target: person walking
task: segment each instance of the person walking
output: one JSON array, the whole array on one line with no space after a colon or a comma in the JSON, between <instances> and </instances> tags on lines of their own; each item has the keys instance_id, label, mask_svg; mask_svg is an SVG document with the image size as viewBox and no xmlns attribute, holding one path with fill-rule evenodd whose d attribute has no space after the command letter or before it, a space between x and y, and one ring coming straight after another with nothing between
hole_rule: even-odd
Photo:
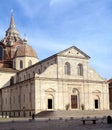
<instances>
[{"instance_id":1,"label":"person walking","mask_svg":"<svg viewBox=\"0 0 112 130\"><path fill-rule=\"evenodd\" d=\"M32 116L32 120L36 119L35 118L35 114L33 112Z\"/></svg>"}]
</instances>

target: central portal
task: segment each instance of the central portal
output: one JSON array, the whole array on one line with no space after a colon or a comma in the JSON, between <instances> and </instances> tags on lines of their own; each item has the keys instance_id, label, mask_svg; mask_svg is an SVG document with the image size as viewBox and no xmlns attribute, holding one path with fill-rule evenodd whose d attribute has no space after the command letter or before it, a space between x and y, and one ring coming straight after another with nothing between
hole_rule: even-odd
<instances>
[{"instance_id":1,"label":"central portal","mask_svg":"<svg viewBox=\"0 0 112 130\"><path fill-rule=\"evenodd\" d=\"M71 95L71 107L72 109L76 109L77 107L77 95Z\"/></svg>"}]
</instances>

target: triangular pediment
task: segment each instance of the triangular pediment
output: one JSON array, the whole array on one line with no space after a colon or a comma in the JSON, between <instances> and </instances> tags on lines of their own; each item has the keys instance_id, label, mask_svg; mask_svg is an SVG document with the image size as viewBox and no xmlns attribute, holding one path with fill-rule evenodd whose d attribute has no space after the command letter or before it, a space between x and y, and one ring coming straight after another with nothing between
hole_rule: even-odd
<instances>
[{"instance_id":1,"label":"triangular pediment","mask_svg":"<svg viewBox=\"0 0 112 130\"><path fill-rule=\"evenodd\" d=\"M45 91L47 92L55 92L55 90L51 88L50 88Z\"/></svg>"},{"instance_id":2,"label":"triangular pediment","mask_svg":"<svg viewBox=\"0 0 112 130\"><path fill-rule=\"evenodd\" d=\"M73 46L59 53L58 54L58 55L65 56L69 56L79 58L85 58L89 59L90 57L79 49L77 47Z\"/></svg>"},{"instance_id":3,"label":"triangular pediment","mask_svg":"<svg viewBox=\"0 0 112 130\"><path fill-rule=\"evenodd\" d=\"M92 92L94 93L101 93L101 91L97 90L95 91Z\"/></svg>"}]
</instances>

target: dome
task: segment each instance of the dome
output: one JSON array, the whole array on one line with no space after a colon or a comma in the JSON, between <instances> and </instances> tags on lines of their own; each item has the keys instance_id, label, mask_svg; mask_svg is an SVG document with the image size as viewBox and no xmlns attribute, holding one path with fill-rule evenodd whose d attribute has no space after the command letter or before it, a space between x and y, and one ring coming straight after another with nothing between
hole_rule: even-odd
<instances>
[{"instance_id":1,"label":"dome","mask_svg":"<svg viewBox=\"0 0 112 130\"><path fill-rule=\"evenodd\" d=\"M34 49L30 46L26 44L24 44L18 48L16 53L15 57L27 57L25 56L29 57L33 57L38 59L37 55Z\"/></svg>"}]
</instances>

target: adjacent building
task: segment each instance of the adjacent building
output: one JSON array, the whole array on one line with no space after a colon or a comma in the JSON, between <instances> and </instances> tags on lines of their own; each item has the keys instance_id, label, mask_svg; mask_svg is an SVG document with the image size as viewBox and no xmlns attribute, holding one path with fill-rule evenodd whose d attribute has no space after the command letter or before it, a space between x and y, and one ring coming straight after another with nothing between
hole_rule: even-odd
<instances>
[{"instance_id":1,"label":"adjacent building","mask_svg":"<svg viewBox=\"0 0 112 130\"><path fill-rule=\"evenodd\" d=\"M110 79L109 81L108 79L109 87L109 97L110 109L112 109L112 79Z\"/></svg>"}]
</instances>

